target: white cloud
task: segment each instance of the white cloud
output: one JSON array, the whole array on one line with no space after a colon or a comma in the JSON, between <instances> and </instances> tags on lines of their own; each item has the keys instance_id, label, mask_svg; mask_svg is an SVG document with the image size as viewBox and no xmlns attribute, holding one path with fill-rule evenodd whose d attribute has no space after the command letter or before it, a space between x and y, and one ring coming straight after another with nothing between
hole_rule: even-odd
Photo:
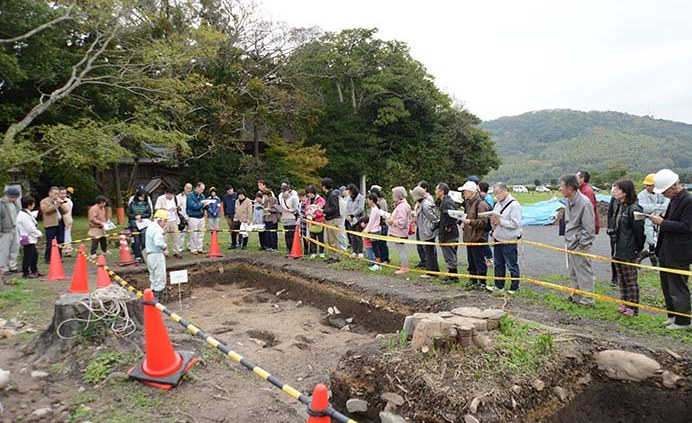
<instances>
[{"instance_id":1,"label":"white cloud","mask_svg":"<svg viewBox=\"0 0 692 423\"><path fill-rule=\"evenodd\" d=\"M650 114L656 117L692 122L692 86L689 75L692 64L692 25L687 21L692 14L692 1L637 1L587 0L570 2L536 1L434 2L378 0L338 2L310 0L262 0L260 5L272 19L303 27L318 26L330 31L359 27L378 27L380 38L401 40L409 44L413 56L424 64L442 89L466 104L470 110L485 119L548 108L570 108L582 110L616 110L636 114Z\"/></svg>"}]
</instances>

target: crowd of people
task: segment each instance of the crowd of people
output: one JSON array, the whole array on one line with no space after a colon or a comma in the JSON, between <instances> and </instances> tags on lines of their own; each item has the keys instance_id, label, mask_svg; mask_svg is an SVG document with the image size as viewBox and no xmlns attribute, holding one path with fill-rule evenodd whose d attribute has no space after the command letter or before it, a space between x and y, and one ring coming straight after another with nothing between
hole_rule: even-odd
<instances>
[{"instance_id":1,"label":"crowd of people","mask_svg":"<svg viewBox=\"0 0 692 423\"><path fill-rule=\"evenodd\" d=\"M207 190L203 182L185 184L181 193L169 187L154 203L142 185L128 201L126 211L135 261L142 262L145 249L149 257L147 261L157 296L165 285L165 262L170 241L174 258L181 258L185 249L194 255L206 253L203 246L204 230L221 229L221 214L230 229L228 249L247 249L250 233L257 231L260 251L279 252L279 233L283 232L285 253L289 256L296 229L302 237L304 255L310 259L324 258L327 263L338 262L344 254L367 258L371 272L381 270L383 264L391 266L389 246L396 248L399 260L395 274L402 275L410 271L409 249L405 240L415 239L421 277L428 279L442 275L441 282L445 284L458 282L459 242L465 243L468 281L465 286L490 291L504 291L508 280L507 294L518 291L520 276L517 242L522 236L522 208L503 181L491 185L471 175L456 192L444 181L432 187L425 180L410 189L400 186L391 189L391 212L383 188L375 184L365 194L353 183L337 187L330 178L322 179L319 187L312 185L297 190L285 179L275 194L266 180L258 180L254 198L228 184L220 198L214 186ZM692 260L692 198L673 171L665 169L646 177L643 182L645 188L637 195L633 181L623 178L612 185L607 228L613 260L611 285L620 287L621 298L629 303L620 305L619 312L626 316L638 316L639 293L637 268L629 264L647 259L666 268L688 270ZM23 248L22 275L27 278L39 278L37 246L39 239L45 239L45 262L49 264L52 239L62 244L61 253L70 254L72 215L71 188L52 187L38 205L32 196L21 197L18 189L9 186L0 200L0 270L4 273L18 272L19 246ZM600 228L597 202L586 170L560 177L560 191L564 197L565 212L558 231L564 238L572 287L582 292L594 293L594 279L589 253ZM661 271L661 283L667 309L682 314L690 314L690 294L686 275ZM89 234L92 239L90 254L107 251L106 224L107 197L99 196L88 210ZM674 329L692 327L688 317L670 314L667 328ZM574 294L567 299L581 306L594 306L593 296ZM441 273L438 261L438 247L446 268ZM45 235L39 229L37 216L40 209ZM493 267L493 278L488 277L488 267Z\"/></svg>"}]
</instances>

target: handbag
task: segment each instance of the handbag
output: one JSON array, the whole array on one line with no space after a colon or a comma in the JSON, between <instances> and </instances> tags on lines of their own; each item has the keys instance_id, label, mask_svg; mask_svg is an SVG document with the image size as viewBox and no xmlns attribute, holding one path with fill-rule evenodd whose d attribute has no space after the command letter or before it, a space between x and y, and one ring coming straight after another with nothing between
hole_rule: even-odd
<instances>
[{"instance_id":1,"label":"handbag","mask_svg":"<svg viewBox=\"0 0 692 423\"><path fill-rule=\"evenodd\" d=\"M317 234L322 233L324 229L324 227L323 226L314 224L311 224L309 225L310 233Z\"/></svg>"},{"instance_id":2,"label":"handbag","mask_svg":"<svg viewBox=\"0 0 692 423\"><path fill-rule=\"evenodd\" d=\"M20 245L25 246L29 245L30 243L29 236L27 235L22 235L20 238Z\"/></svg>"},{"instance_id":3,"label":"handbag","mask_svg":"<svg viewBox=\"0 0 692 423\"><path fill-rule=\"evenodd\" d=\"M416 227L415 220L411 219L408 232L409 235L414 235L416 232Z\"/></svg>"}]
</instances>

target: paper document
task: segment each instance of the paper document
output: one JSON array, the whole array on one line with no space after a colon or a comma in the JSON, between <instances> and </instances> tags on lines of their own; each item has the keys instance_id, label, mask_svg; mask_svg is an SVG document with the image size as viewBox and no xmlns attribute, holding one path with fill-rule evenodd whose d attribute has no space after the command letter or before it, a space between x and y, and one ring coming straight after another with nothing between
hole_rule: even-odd
<instances>
[{"instance_id":1,"label":"paper document","mask_svg":"<svg viewBox=\"0 0 692 423\"><path fill-rule=\"evenodd\" d=\"M464 202L463 198L462 193L458 191L454 191L450 190L449 193L449 195L452 199L454 201L457 203L462 203Z\"/></svg>"},{"instance_id":2,"label":"paper document","mask_svg":"<svg viewBox=\"0 0 692 423\"><path fill-rule=\"evenodd\" d=\"M464 211L456 210L447 210L447 214L451 217L455 219L462 220L466 219L466 213L462 212Z\"/></svg>"},{"instance_id":3,"label":"paper document","mask_svg":"<svg viewBox=\"0 0 692 423\"><path fill-rule=\"evenodd\" d=\"M214 199L205 199L201 201L204 206L208 205L212 203L214 203L217 201Z\"/></svg>"},{"instance_id":4,"label":"paper document","mask_svg":"<svg viewBox=\"0 0 692 423\"><path fill-rule=\"evenodd\" d=\"M142 219L141 221L137 222L136 223L138 229L140 230L144 229L149 226L150 223L151 225L151 220L149 219Z\"/></svg>"},{"instance_id":5,"label":"paper document","mask_svg":"<svg viewBox=\"0 0 692 423\"><path fill-rule=\"evenodd\" d=\"M103 226L104 231L107 231L116 229L117 227L112 221L108 220L104 223L104 228Z\"/></svg>"},{"instance_id":6,"label":"paper document","mask_svg":"<svg viewBox=\"0 0 692 423\"><path fill-rule=\"evenodd\" d=\"M646 213L635 211L633 212L635 220L639 221L641 220L645 220L645 219L650 217L651 215Z\"/></svg>"},{"instance_id":7,"label":"paper document","mask_svg":"<svg viewBox=\"0 0 692 423\"><path fill-rule=\"evenodd\" d=\"M480 217L493 217L501 218L501 214L498 212L493 210L493 211L482 212L477 215Z\"/></svg>"}]
</instances>

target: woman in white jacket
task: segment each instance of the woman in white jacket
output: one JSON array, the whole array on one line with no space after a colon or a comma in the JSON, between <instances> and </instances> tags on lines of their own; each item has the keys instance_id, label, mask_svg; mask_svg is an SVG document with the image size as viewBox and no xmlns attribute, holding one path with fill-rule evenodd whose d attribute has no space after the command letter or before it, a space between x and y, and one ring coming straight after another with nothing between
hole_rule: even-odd
<instances>
[{"instance_id":1,"label":"woman in white jacket","mask_svg":"<svg viewBox=\"0 0 692 423\"><path fill-rule=\"evenodd\" d=\"M44 235L38 228L37 220L31 212L35 208L36 202L34 198L30 196L26 196L21 199L22 210L17 216L16 225L19 241L23 248L22 272L24 278L37 278L44 275L39 273L37 268L38 258L38 254L36 246L38 239Z\"/></svg>"}]
</instances>

